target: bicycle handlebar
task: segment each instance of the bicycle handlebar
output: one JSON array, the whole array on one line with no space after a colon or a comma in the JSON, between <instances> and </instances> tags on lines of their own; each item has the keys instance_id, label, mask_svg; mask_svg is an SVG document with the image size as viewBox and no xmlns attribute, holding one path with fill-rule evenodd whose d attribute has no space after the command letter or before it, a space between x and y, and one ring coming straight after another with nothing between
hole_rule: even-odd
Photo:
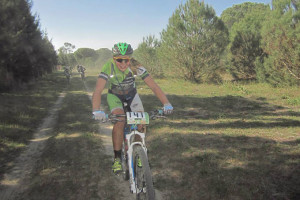
<instances>
[{"instance_id":1,"label":"bicycle handlebar","mask_svg":"<svg viewBox=\"0 0 300 200\"><path fill-rule=\"evenodd\" d=\"M168 118L164 115L164 111L161 109L156 109L158 110L150 111L149 114L150 119L155 120L157 118Z\"/></svg>"},{"instance_id":2,"label":"bicycle handlebar","mask_svg":"<svg viewBox=\"0 0 300 200\"><path fill-rule=\"evenodd\" d=\"M103 122L105 122L109 121L113 123L125 121L124 119L118 119L122 117L126 118L128 116L125 114L109 114L111 115L106 115L106 121ZM153 111L148 112L150 120L154 120L158 118L164 118L164 119L168 117L164 116L164 113L162 109L158 109Z\"/></svg>"}]
</instances>

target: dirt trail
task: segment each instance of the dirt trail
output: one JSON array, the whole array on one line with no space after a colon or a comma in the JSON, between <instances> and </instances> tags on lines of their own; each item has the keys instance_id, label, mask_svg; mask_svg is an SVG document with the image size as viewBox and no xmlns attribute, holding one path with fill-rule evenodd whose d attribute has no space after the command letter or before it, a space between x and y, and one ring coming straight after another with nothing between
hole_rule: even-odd
<instances>
[{"instance_id":1,"label":"dirt trail","mask_svg":"<svg viewBox=\"0 0 300 200\"><path fill-rule=\"evenodd\" d=\"M106 123L100 124L99 122L99 130L100 136L103 142L103 144L105 148L105 153L113 158L113 149L111 132L112 130L112 125L110 124L104 124ZM122 192L121 192L123 197L121 198L124 200L130 200L134 199L134 195L131 193L130 192L129 183L123 180L121 176L116 176L113 178L117 178L118 180L117 182L119 183L118 186ZM91 101L92 101L92 93L90 89L88 88L86 84L84 84L86 90Z\"/></svg>"},{"instance_id":2,"label":"dirt trail","mask_svg":"<svg viewBox=\"0 0 300 200\"><path fill-rule=\"evenodd\" d=\"M50 133L52 132L52 128L56 121L56 117L65 96L65 93L61 93L54 105L50 110L48 117L45 118L43 122L34 135L32 139L26 149L19 157L15 159L13 169L8 172L4 175L4 179L0 183L0 200L6 200L13 199L20 193L25 190L27 185L26 180L29 176L35 165L35 164L40 157L43 151L45 145L45 141L50 137Z\"/></svg>"}]
</instances>

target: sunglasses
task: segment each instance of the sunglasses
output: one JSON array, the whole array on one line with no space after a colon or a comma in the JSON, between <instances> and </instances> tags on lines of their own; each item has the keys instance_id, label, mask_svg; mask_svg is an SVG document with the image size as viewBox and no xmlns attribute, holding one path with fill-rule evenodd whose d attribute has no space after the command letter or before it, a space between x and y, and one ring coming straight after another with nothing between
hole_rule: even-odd
<instances>
[{"instance_id":1,"label":"sunglasses","mask_svg":"<svg viewBox=\"0 0 300 200\"><path fill-rule=\"evenodd\" d=\"M124 60L126 64L127 63L131 60L128 58L116 58L115 60L120 63L122 63Z\"/></svg>"}]
</instances>

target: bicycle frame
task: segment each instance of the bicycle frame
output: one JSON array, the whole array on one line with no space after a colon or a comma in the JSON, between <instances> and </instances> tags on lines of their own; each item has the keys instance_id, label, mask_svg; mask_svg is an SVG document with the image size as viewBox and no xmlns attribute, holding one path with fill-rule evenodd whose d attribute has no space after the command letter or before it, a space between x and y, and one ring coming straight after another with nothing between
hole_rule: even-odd
<instances>
[{"instance_id":1,"label":"bicycle frame","mask_svg":"<svg viewBox=\"0 0 300 200\"><path fill-rule=\"evenodd\" d=\"M137 191L135 185L134 168L133 157L132 159L133 147L136 145L140 145L143 149L145 152L147 157L147 149L145 143L145 134L140 132L136 130L132 130L130 133L125 135L125 139L124 143L127 142L127 148L128 146L127 155L127 163L129 170L130 188L130 189L132 193L137 193L141 191ZM132 139L132 137L136 137L134 136L139 135L142 140L141 142L135 142L131 143Z\"/></svg>"},{"instance_id":2,"label":"bicycle frame","mask_svg":"<svg viewBox=\"0 0 300 200\"><path fill-rule=\"evenodd\" d=\"M149 119L164 118L162 110L151 111L150 113L144 112L129 112L124 108L126 114L112 115L106 117L113 123L124 121L124 119L118 119L122 117L126 118L125 123L123 140L122 151L122 158L121 158L123 170L124 180L129 180L130 186L130 192L137 194L138 200L140 195L146 195L147 198L154 199L155 194L153 184L151 172L150 170L147 152L147 148L145 142L145 133L139 131L137 127L139 124L144 125L149 124ZM139 137L137 142L135 140L137 135ZM142 166L139 165L140 161L142 161ZM142 173L142 178L140 177ZM138 170L141 169L142 171Z\"/></svg>"}]
</instances>

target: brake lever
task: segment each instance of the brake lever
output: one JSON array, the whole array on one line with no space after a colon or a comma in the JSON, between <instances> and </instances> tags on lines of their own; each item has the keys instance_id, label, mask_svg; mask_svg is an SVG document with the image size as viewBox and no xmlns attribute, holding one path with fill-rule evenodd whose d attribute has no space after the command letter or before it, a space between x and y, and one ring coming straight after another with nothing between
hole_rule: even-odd
<instances>
[{"instance_id":1,"label":"brake lever","mask_svg":"<svg viewBox=\"0 0 300 200\"><path fill-rule=\"evenodd\" d=\"M161 118L166 119L167 117L166 116L158 115L154 115L150 117L152 120L156 120L154 119Z\"/></svg>"}]
</instances>

